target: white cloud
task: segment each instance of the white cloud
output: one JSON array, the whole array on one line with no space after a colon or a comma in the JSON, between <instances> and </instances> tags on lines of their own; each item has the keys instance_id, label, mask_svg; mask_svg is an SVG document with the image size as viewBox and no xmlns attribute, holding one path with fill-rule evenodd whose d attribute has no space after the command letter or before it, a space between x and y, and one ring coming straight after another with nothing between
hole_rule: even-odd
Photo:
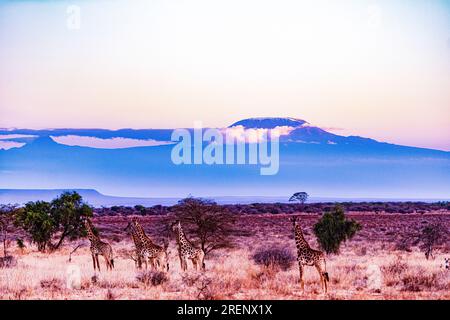
<instances>
[{"instance_id":1,"label":"white cloud","mask_svg":"<svg viewBox=\"0 0 450 320\"><path fill-rule=\"evenodd\" d=\"M239 125L240 126L234 126L230 128L223 129L224 134L235 139L239 142L257 143L268 139L269 133L274 137L278 137L288 135L291 131L295 129L294 127L286 126L278 126L272 129L260 128L253 128L247 129L243 126Z\"/></svg>"},{"instance_id":2,"label":"white cloud","mask_svg":"<svg viewBox=\"0 0 450 320\"><path fill-rule=\"evenodd\" d=\"M21 139L19 138L33 138L37 137L36 135L18 134L0 134L0 140Z\"/></svg>"},{"instance_id":3,"label":"white cloud","mask_svg":"<svg viewBox=\"0 0 450 320\"><path fill-rule=\"evenodd\" d=\"M7 150L13 148L19 148L24 146L25 144L26 143L21 143L13 141L1 141L0 139L0 149Z\"/></svg>"},{"instance_id":4,"label":"white cloud","mask_svg":"<svg viewBox=\"0 0 450 320\"><path fill-rule=\"evenodd\" d=\"M54 141L60 144L71 146L78 146L95 148L104 149L116 149L137 147L152 146L157 146L162 145L173 144L173 142L167 141L159 141L151 139L143 140L145 139L133 139L129 138L117 137L106 139L88 136L67 135L65 136L50 136Z\"/></svg>"}]
</instances>

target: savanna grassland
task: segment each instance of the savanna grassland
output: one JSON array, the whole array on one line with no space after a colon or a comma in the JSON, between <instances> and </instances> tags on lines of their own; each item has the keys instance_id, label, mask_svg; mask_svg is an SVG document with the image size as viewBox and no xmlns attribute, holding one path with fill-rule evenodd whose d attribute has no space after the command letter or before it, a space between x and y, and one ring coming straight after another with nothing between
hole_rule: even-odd
<instances>
[{"instance_id":1,"label":"savanna grassland","mask_svg":"<svg viewBox=\"0 0 450 320\"><path fill-rule=\"evenodd\" d=\"M298 281L298 268L295 262L284 270L273 266L266 267L256 264L252 258L254 252L262 248L282 247L295 256L296 252L291 223L286 214L240 215L237 221L236 232L233 237L234 247L213 251L205 257L206 269L205 273L193 271L191 263L186 274L181 271L175 242L173 234L169 246L170 270L166 274L138 271L131 257L133 243L123 230L129 218L122 216L105 216L93 218L93 223L98 227L101 237L113 246L115 257L115 270L106 272L104 261L100 256L101 272L94 273L87 239L67 243L59 250L50 254L41 253L27 241L25 249L19 249L12 240L7 251L18 260L14 265L0 269L0 299L7 299L445 299L450 300L450 271L444 268L444 257L450 257L449 243L437 247L434 258L427 260L418 247L405 248L401 246L402 233L420 229L426 223L439 222L450 230L450 214L447 210L422 214L378 214L367 212L353 212L347 215L361 223L362 229L353 239L342 245L340 255L327 255L327 268L330 278L328 294L322 293L317 272L313 267L305 267L305 292L301 291ZM161 234L162 226L167 224L167 218L162 216L144 216L140 220L146 231L157 242L161 244L166 234ZM312 232L312 226L320 217L316 214L300 214L299 219L307 239L313 248L317 248L317 243ZM75 269L80 270L81 280L77 289L67 289L68 272ZM69 254L77 245L81 245L72 255L69 263Z\"/></svg>"}]
</instances>

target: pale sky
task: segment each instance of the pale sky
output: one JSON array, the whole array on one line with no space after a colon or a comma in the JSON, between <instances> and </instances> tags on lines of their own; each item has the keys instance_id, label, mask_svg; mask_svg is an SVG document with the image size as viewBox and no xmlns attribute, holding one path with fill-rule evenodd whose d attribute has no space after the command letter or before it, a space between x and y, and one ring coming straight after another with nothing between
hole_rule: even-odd
<instances>
[{"instance_id":1,"label":"pale sky","mask_svg":"<svg viewBox=\"0 0 450 320\"><path fill-rule=\"evenodd\" d=\"M166 0L0 1L0 127L41 128L71 127L76 128L158 128L191 127L197 119L206 126L223 127L243 118L266 116L296 117L339 134L353 134L401 144L450 150L450 6L448 1L390 0L386 1L362 0L333 1L265 0ZM80 29L73 29L73 11L67 11L71 4L80 8Z\"/></svg>"}]
</instances>

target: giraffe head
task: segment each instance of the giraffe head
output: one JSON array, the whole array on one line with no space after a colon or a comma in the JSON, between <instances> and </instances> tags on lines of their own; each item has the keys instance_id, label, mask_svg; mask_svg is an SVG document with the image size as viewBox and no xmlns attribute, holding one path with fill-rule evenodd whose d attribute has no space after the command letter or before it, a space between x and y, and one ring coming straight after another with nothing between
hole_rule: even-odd
<instances>
[{"instance_id":1,"label":"giraffe head","mask_svg":"<svg viewBox=\"0 0 450 320\"><path fill-rule=\"evenodd\" d=\"M300 225L297 221L297 217L294 216L288 219L292 222L295 235L297 236L298 235L302 237L303 237L303 233L302 229Z\"/></svg>"},{"instance_id":2,"label":"giraffe head","mask_svg":"<svg viewBox=\"0 0 450 320\"><path fill-rule=\"evenodd\" d=\"M293 216L294 217L291 217L288 219L292 222L294 229L297 223L297 217Z\"/></svg>"},{"instance_id":3,"label":"giraffe head","mask_svg":"<svg viewBox=\"0 0 450 320\"><path fill-rule=\"evenodd\" d=\"M124 231L129 235L133 233L134 233L132 222L128 222L127 226L125 227L123 231Z\"/></svg>"},{"instance_id":4,"label":"giraffe head","mask_svg":"<svg viewBox=\"0 0 450 320\"><path fill-rule=\"evenodd\" d=\"M181 231L182 230L181 226L181 222L178 220L176 220L171 226L172 231L177 232Z\"/></svg>"}]
</instances>

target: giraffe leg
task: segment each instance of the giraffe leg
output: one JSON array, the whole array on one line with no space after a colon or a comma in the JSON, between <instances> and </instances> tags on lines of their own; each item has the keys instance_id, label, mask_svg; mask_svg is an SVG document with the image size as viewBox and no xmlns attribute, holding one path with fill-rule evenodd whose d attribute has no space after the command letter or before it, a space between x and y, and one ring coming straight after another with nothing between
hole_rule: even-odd
<instances>
[{"instance_id":1,"label":"giraffe leg","mask_svg":"<svg viewBox=\"0 0 450 320\"><path fill-rule=\"evenodd\" d=\"M95 273L96 269L96 263L94 254L92 254L93 265L94 271Z\"/></svg>"},{"instance_id":2,"label":"giraffe leg","mask_svg":"<svg viewBox=\"0 0 450 320\"><path fill-rule=\"evenodd\" d=\"M191 259L193 266L194 270L198 271L196 270L198 270L197 265L197 260L195 259Z\"/></svg>"},{"instance_id":3,"label":"giraffe leg","mask_svg":"<svg viewBox=\"0 0 450 320\"><path fill-rule=\"evenodd\" d=\"M183 269L183 264L182 257L183 256L179 255L180 264L180 268Z\"/></svg>"},{"instance_id":4,"label":"giraffe leg","mask_svg":"<svg viewBox=\"0 0 450 320\"><path fill-rule=\"evenodd\" d=\"M299 260L299 279L302 291L304 292L304 288L303 271L303 266Z\"/></svg>"},{"instance_id":5,"label":"giraffe leg","mask_svg":"<svg viewBox=\"0 0 450 320\"><path fill-rule=\"evenodd\" d=\"M182 263L182 267L183 271L187 271L187 261L185 257L183 257Z\"/></svg>"},{"instance_id":6,"label":"giraffe leg","mask_svg":"<svg viewBox=\"0 0 450 320\"><path fill-rule=\"evenodd\" d=\"M152 270L156 270L156 263L155 258L151 257L153 258L149 258L150 264Z\"/></svg>"},{"instance_id":7,"label":"giraffe leg","mask_svg":"<svg viewBox=\"0 0 450 320\"><path fill-rule=\"evenodd\" d=\"M111 268L109 259L108 255L105 255L103 256L105 261L107 271L108 270L112 269Z\"/></svg>"},{"instance_id":8,"label":"giraffe leg","mask_svg":"<svg viewBox=\"0 0 450 320\"><path fill-rule=\"evenodd\" d=\"M316 262L315 266L318 272L320 277L320 281L322 290L324 290L326 293L325 285L326 287L325 283L325 280L323 274L323 272L319 264L317 263Z\"/></svg>"},{"instance_id":9,"label":"giraffe leg","mask_svg":"<svg viewBox=\"0 0 450 320\"><path fill-rule=\"evenodd\" d=\"M148 268L148 262L147 258L144 258L145 266L145 270L149 269Z\"/></svg>"},{"instance_id":10,"label":"giraffe leg","mask_svg":"<svg viewBox=\"0 0 450 320\"><path fill-rule=\"evenodd\" d=\"M97 266L99 273L100 271L100 267L98 254L95 255L95 259Z\"/></svg>"}]
</instances>

